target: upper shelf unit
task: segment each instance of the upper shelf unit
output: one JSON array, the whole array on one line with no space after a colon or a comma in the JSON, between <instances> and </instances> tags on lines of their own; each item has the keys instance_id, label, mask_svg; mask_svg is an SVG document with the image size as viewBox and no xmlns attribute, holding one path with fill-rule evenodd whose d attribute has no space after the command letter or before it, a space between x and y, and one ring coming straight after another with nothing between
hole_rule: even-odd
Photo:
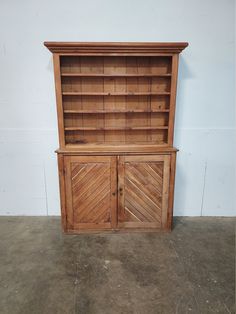
<instances>
[{"instance_id":1,"label":"upper shelf unit","mask_svg":"<svg viewBox=\"0 0 236 314\"><path fill-rule=\"evenodd\" d=\"M57 98L59 129L60 147L72 146L79 147L84 144L111 145L149 144L158 146L162 145L171 146L173 142L173 133L177 76L178 58L179 52L186 47L187 43L98 43L44 43L54 53L54 64Z\"/></svg>"}]
</instances>

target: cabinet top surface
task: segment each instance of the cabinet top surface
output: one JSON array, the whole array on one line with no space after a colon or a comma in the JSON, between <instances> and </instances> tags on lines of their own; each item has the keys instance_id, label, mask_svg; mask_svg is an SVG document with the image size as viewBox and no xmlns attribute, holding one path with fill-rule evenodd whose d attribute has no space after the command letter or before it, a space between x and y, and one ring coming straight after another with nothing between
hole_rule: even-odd
<instances>
[{"instance_id":1,"label":"cabinet top surface","mask_svg":"<svg viewBox=\"0 0 236 314\"><path fill-rule=\"evenodd\" d=\"M84 52L105 53L107 52L128 53L179 53L188 46L188 42L44 42L44 45L53 53L69 53Z\"/></svg>"}]
</instances>

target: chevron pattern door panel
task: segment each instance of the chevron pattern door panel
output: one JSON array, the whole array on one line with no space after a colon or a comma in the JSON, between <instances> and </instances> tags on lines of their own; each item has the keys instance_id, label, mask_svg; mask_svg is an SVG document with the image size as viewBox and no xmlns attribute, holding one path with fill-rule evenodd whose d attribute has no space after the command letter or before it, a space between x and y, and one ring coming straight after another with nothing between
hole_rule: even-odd
<instances>
[{"instance_id":1,"label":"chevron pattern door panel","mask_svg":"<svg viewBox=\"0 0 236 314\"><path fill-rule=\"evenodd\" d=\"M118 172L118 188L119 192L118 201L118 226L126 228L166 228L167 220L168 204L170 161L170 156L166 155L159 155L157 156L129 156L119 157Z\"/></svg>"},{"instance_id":2,"label":"chevron pattern door panel","mask_svg":"<svg viewBox=\"0 0 236 314\"><path fill-rule=\"evenodd\" d=\"M66 193L67 221L67 228L71 230L95 229L110 229L115 227L116 221L116 204L117 190L116 157L102 156L66 156L64 161L65 167Z\"/></svg>"}]
</instances>

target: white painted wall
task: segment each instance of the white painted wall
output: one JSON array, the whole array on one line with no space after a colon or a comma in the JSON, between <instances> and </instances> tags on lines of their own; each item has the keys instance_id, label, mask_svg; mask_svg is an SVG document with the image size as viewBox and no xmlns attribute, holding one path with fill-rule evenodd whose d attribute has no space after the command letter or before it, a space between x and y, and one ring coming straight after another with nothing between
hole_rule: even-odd
<instances>
[{"instance_id":1,"label":"white painted wall","mask_svg":"<svg viewBox=\"0 0 236 314\"><path fill-rule=\"evenodd\" d=\"M44 40L51 41L188 41L190 45L183 53L180 60L179 82L177 104L175 145L180 149L178 156L174 215L235 215L236 209L235 163L236 159L235 146L235 64L234 57L235 51L234 0L118 0L67 0L37 0L1 0L0 5L0 104L1 108L0 121L0 215L60 215L56 158L54 151L58 146L55 97L51 54L43 45Z\"/></svg>"}]
</instances>

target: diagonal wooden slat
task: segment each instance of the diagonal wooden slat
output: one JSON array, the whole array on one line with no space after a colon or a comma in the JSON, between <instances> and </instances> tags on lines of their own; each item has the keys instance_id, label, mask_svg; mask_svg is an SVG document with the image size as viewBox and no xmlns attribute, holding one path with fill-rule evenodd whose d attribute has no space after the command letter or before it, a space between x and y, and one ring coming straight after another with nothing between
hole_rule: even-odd
<instances>
[{"instance_id":1,"label":"diagonal wooden slat","mask_svg":"<svg viewBox=\"0 0 236 314\"><path fill-rule=\"evenodd\" d=\"M137 196L139 196L146 205L147 206L151 209L154 208L154 212L156 210L156 206L160 211L161 207L159 203L158 198L155 199L157 200L152 200L150 196L150 193L146 192L142 185L137 184L128 178L126 178L126 185L130 186L130 187Z\"/></svg>"},{"instance_id":2,"label":"diagonal wooden slat","mask_svg":"<svg viewBox=\"0 0 236 314\"><path fill-rule=\"evenodd\" d=\"M73 207L78 209L78 214L79 216L86 215L87 212L88 214L88 211L92 210L96 204L103 196L105 194L110 191L109 186L109 182L104 182L104 183L100 185L97 189L97 191L93 191L95 192L91 193L91 197L87 198L84 202L83 199L82 199L74 205L75 206Z\"/></svg>"},{"instance_id":3,"label":"diagonal wooden slat","mask_svg":"<svg viewBox=\"0 0 236 314\"><path fill-rule=\"evenodd\" d=\"M95 173L100 169L101 169L101 166L99 165L95 165L94 167L90 167L90 165L87 167L89 168L84 170L84 173L81 174L81 176L79 176L73 180L72 178L73 187L73 191L74 193L78 192L78 189L87 184L91 182L89 181L93 181L94 177L95 177L94 174Z\"/></svg>"},{"instance_id":4,"label":"diagonal wooden slat","mask_svg":"<svg viewBox=\"0 0 236 314\"><path fill-rule=\"evenodd\" d=\"M152 162L148 163L148 165L152 168L153 168L154 171L162 178L163 178L163 165L162 161L161 163L150 163Z\"/></svg>"},{"instance_id":5,"label":"diagonal wooden slat","mask_svg":"<svg viewBox=\"0 0 236 314\"><path fill-rule=\"evenodd\" d=\"M110 172L109 169L104 167L96 170L96 175L91 178L89 177L89 181L87 181L87 177L86 176L86 180L77 180L76 182L72 182L73 188L73 192L76 192L75 197L79 197L80 199L84 198L86 199L88 195L87 196L87 192L91 191L96 190L97 185L98 186L109 177Z\"/></svg>"},{"instance_id":6,"label":"diagonal wooden slat","mask_svg":"<svg viewBox=\"0 0 236 314\"><path fill-rule=\"evenodd\" d=\"M145 203L140 195L137 195L129 185L126 185L125 192L125 205L127 201L128 202L131 204L133 204L135 209L139 211L143 216L143 221L154 221L159 218L160 214L159 210L157 207L152 209Z\"/></svg>"},{"instance_id":7,"label":"diagonal wooden slat","mask_svg":"<svg viewBox=\"0 0 236 314\"><path fill-rule=\"evenodd\" d=\"M71 183L72 195L73 217L74 224L104 224L111 222L111 170L110 161L105 162L75 162L71 164Z\"/></svg>"},{"instance_id":8,"label":"diagonal wooden slat","mask_svg":"<svg viewBox=\"0 0 236 314\"><path fill-rule=\"evenodd\" d=\"M85 166L82 170L79 176L81 181L82 180L84 179L85 181L85 177L89 174L91 174L93 169L96 169L94 168L98 165L94 164L89 164ZM75 175L71 178L72 182L75 181L76 183L77 178L76 180L76 175L74 174Z\"/></svg>"},{"instance_id":9,"label":"diagonal wooden slat","mask_svg":"<svg viewBox=\"0 0 236 314\"><path fill-rule=\"evenodd\" d=\"M162 216L163 187L163 173L164 161L145 161L145 159L138 161L134 156L134 161L130 160L125 163L124 178L124 206L125 214L124 221L140 224L145 223L157 223L161 224Z\"/></svg>"},{"instance_id":10,"label":"diagonal wooden slat","mask_svg":"<svg viewBox=\"0 0 236 314\"><path fill-rule=\"evenodd\" d=\"M153 170L144 163L140 163L137 167L137 169L140 173L144 173L144 171L146 172L145 174L148 178L151 184L153 184L153 185L159 193L160 194L162 194L163 182L162 178L158 177L160 176L156 174L154 170Z\"/></svg>"},{"instance_id":11,"label":"diagonal wooden slat","mask_svg":"<svg viewBox=\"0 0 236 314\"><path fill-rule=\"evenodd\" d=\"M107 193L101 196L102 197L98 200L96 202L93 206L89 207L87 207L87 211L85 211L79 215L80 222L91 222L95 223L100 221L101 222L102 221L102 217L106 216L105 213L109 212L109 207L110 209L109 203L109 199L110 195L108 190Z\"/></svg>"},{"instance_id":12,"label":"diagonal wooden slat","mask_svg":"<svg viewBox=\"0 0 236 314\"><path fill-rule=\"evenodd\" d=\"M71 166L71 176L72 180L77 176L84 170L85 170L85 165L76 163L72 163Z\"/></svg>"},{"instance_id":13,"label":"diagonal wooden slat","mask_svg":"<svg viewBox=\"0 0 236 314\"><path fill-rule=\"evenodd\" d=\"M95 192L98 186L104 181L105 181L109 178L110 170L105 168L100 168L96 173L94 180L91 179L87 184L84 184L84 182L78 181L76 183L77 188L75 191L73 188L73 190L75 197L75 202L77 198L82 200L85 201L85 199L91 196L91 192L92 194L94 190Z\"/></svg>"},{"instance_id":14,"label":"diagonal wooden slat","mask_svg":"<svg viewBox=\"0 0 236 314\"><path fill-rule=\"evenodd\" d=\"M107 221L103 220L108 218L108 221L110 221L110 210L109 212L110 207L109 202L110 204L110 196L109 192L108 192L101 201L97 204L97 209L95 206L95 209L92 214L92 212L90 212L90 216L93 220L95 223L100 221L105 222Z\"/></svg>"},{"instance_id":15,"label":"diagonal wooden slat","mask_svg":"<svg viewBox=\"0 0 236 314\"><path fill-rule=\"evenodd\" d=\"M125 207L125 215L127 220L130 221L138 222L142 222L143 221L136 216L138 215L134 215L134 214L126 205Z\"/></svg>"},{"instance_id":16,"label":"diagonal wooden slat","mask_svg":"<svg viewBox=\"0 0 236 314\"><path fill-rule=\"evenodd\" d=\"M156 170L152 167L153 165L153 164L149 162L150 163L146 163L143 165L145 169L149 172L150 175L154 177L154 179L156 179L158 181L162 182L163 180L163 176L159 174L159 166Z\"/></svg>"},{"instance_id":17,"label":"diagonal wooden slat","mask_svg":"<svg viewBox=\"0 0 236 314\"><path fill-rule=\"evenodd\" d=\"M107 182L105 183L99 187L99 189L97 193L93 193L93 196L89 197L91 198L86 199L86 203L82 201L74 206L75 209L78 209L77 212L78 217L81 217L87 214L88 214L88 212L92 210L103 196L105 194L109 192L109 186Z\"/></svg>"},{"instance_id":18,"label":"diagonal wooden slat","mask_svg":"<svg viewBox=\"0 0 236 314\"><path fill-rule=\"evenodd\" d=\"M128 208L129 212L133 214L132 220L133 222L134 220L133 218L136 217L140 222L143 221L152 221L156 219L152 217L147 213L146 214L146 210L141 206L137 200L133 201L131 198L127 198L125 201L125 209ZM125 215L127 215L126 211L125 210Z\"/></svg>"},{"instance_id":19,"label":"diagonal wooden slat","mask_svg":"<svg viewBox=\"0 0 236 314\"><path fill-rule=\"evenodd\" d=\"M136 185L142 187L143 192L149 196L152 200L154 202L156 202L157 198L161 198L161 194L159 192L159 188L157 192L157 187L155 186L150 182L149 183L147 179L146 181L145 178L142 173L141 173L134 167L130 168L129 166L126 170L126 174L129 179L129 180L133 181Z\"/></svg>"}]
</instances>

